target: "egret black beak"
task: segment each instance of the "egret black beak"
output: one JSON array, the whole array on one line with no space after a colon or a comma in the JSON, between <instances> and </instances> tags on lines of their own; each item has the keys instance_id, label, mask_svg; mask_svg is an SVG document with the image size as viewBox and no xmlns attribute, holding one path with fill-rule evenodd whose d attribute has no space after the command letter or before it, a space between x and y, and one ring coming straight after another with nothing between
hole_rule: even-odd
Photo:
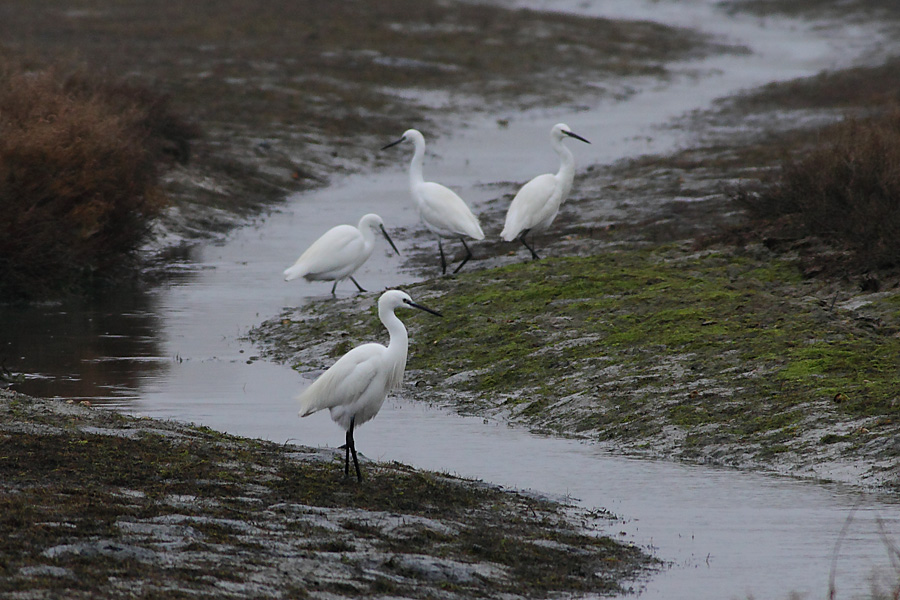
<instances>
[{"instance_id":1,"label":"egret black beak","mask_svg":"<svg viewBox=\"0 0 900 600\"><path fill-rule=\"evenodd\" d=\"M564 134L568 136L586 143L590 144L590 142L586 139L570 131L563 131Z\"/></svg>"},{"instance_id":2,"label":"egret black beak","mask_svg":"<svg viewBox=\"0 0 900 600\"><path fill-rule=\"evenodd\" d=\"M399 251L388 234L383 224L380 227L382 233L385 238L390 245L399 256L400 252Z\"/></svg>"},{"instance_id":3,"label":"egret black beak","mask_svg":"<svg viewBox=\"0 0 900 600\"><path fill-rule=\"evenodd\" d=\"M404 135L403 137L382 147L381 150L384 150L391 147L396 145L404 141L405 141L406 137Z\"/></svg>"},{"instance_id":4,"label":"egret black beak","mask_svg":"<svg viewBox=\"0 0 900 600\"><path fill-rule=\"evenodd\" d=\"M419 309L439 317L443 317L442 314L434 310L409 300L404 299L403 302L407 304L408 306Z\"/></svg>"}]
</instances>

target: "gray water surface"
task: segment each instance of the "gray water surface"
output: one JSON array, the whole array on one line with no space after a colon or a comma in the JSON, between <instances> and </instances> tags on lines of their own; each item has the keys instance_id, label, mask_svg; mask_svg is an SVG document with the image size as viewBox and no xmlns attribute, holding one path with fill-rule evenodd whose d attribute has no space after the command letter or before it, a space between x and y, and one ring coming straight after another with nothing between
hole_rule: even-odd
<instances>
[{"instance_id":1,"label":"gray water surface","mask_svg":"<svg viewBox=\"0 0 900 600\"><path fill-rule=\"evenodd\" d=\"M419 227L407 190L408 149L397 153L396 168L348 177L321 191L292 196L281 211L232 233L224 243L197 247L184 257L179 276L149 293L125 293L88 305L51 305L26 309L0 308L2 352L10 369L32 374L21 390L39 395L84 398L132 413L194 422L236 434L317 446L339 446L344 434L322 413L298 420L292 397L310 382L289 368L257 359L254 348L240 338L249 328L287 308L329 297L330 283L282 282L281 273L311 241L334 224L355 223L364 212L377 211L390 227ZM833 485L818 485L728 470L624 458L588 443L544 437L482 419L461 416L440 407L407 403L402 397L388 401L379 416L357 432L357 446L370 459L393 460L575 500L582 506L607 508L620 518L607 532L648 548L672 566L645 583L641 596L660 599L785 598L793 591L806 598L825 598L834 556L838 599L866 594L871 574L889 563L878 520L895 540L900 536L900 510L893 499ZM627 18L647 18L703 28L753 51L687 64L673 82L646 88L623 102L599 96L590 110L533 112L473 117L451 137L430 141L425 176L454 187L476 209L497 194L493 181L522 181L557 167L546 137L553 122L564 121L595 144L574 148L578 165L603 164L648 152L668 152L689 142L687 134L668 125L690 111L707 107L716 98L771 81L805 75L845 63L877 41L871 32L854 29L827 32L786 20L727 17L713 2L554 2L551 8ZM416 279L380 241L372 258L355 277L370 290L401 286ZM833 549L850 514L854 515L837 556ZM498 128L494 120L509 118L509 127ZM352 285L340 288L340 295L351 294Z\"/></svg>"}]
</instances>

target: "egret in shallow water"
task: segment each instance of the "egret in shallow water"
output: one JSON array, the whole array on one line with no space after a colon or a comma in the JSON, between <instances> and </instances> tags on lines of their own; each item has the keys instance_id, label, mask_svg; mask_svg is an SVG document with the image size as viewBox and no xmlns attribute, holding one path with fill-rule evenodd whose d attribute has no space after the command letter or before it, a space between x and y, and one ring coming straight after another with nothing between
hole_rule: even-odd
<instances>
[{"instance_id":1,"label":"egret in shallow water","mask_svg":"<svg viewBox=\"0 0 900 600\"><path fill-rule=\"evenodd\" d=\"M484 240L484 234L478 221L464 201L454 192L441 184L423 181L423 165L425 150L424 136L417 129L408 129L398 140L384 146L382 150L410 140L414 145L414 153L410 167L410 191L419 211L420 217L427 228L438 236L442 273L446 273L446 261L441 242L442 238L460 239L465 249L466 255L454 271L454 274L473 256L463 237L467 236L475 240Z\"/></svg>"},{"instance_id":2,"label":"egret in shallow water","mask_svg":"<svg viewBox=\"0 0 900 600\"><path fill-rule=\"evenodd\" d=\"M572 132L566 124L560 123L553 126L550 133L550 142L560 159L560 167L556 174L542 174L532 179L519 190L509 207L501 237L504 241L512 241L517 238L531 253L533 259L540 258L532 246L527 243L525 236L532 232L532 244L534 240L533 232L547 229L555 218L561 205L567 197L573 184L575 168L573 153L562 143L566 136L588 143L586 139Z\"/></svg>"},{"instance_id":3,"label":"egret in shallow water","mask_svg":"<svg viewBox=\"0 0 900 600\"><path fill-rule=\"evenodd\" d=\"M378 304L379 318L389 333L390 339L387 347L377 343L367 343L352 349L343 356L302 393L297 398L301 408L298 415L304 417L323 409L329 408L332 420L346 430L345 476L349 476L349 465L351 452L358 481L362 480L353 437L353 430L373 418L379 411L387 394L400 385L405 370L408 346L408 338L406 328L394 312L397 308L406 306L420 309L438 316L443 316L438 312L414 302L407 293L397 290L390 290L381 295Z\"/></svg>"},{"instance_id":4,"label":"egret in shallow water","mask_svg":"<svg viewBox=\"0 0 900 600\"><path fill-rule=\"evenodd\" d=\"M374 230L379 229L395 252L399 252L386 231L381 217L371 213L363 216L356 227L349 225L339 225L329 230L314 242L297 260L293 265L284 271L285 282L302 277L308 281L321 280L335 281L330 293L334 294L338 282L349 278L357 287L360 292L366 292L351 275L369 258L374 248L375 240Z\"/></svg>"}]
</instances>

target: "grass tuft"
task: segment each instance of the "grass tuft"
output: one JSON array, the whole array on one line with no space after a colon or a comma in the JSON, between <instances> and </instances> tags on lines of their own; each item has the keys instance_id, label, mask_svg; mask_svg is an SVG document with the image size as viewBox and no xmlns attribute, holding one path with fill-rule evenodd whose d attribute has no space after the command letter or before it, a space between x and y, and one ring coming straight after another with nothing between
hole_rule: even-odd
<instances>
[{"instance_id":1,"label":"grass tuft","mask_svg":"<svg viewBox=\"0 0 900 600\"><path fill-rule=\"evenodd\" d=\"M896 242L900 234L900 108L896 108L884 115L862 119L849 119L824 133L822 142L799 158L789 157L783 161L780 176L759 192L739 191L734 198L749 211L752 230L761 230L770 242L795 244L807 238L817 238L838 252L826 252L814 259L817 270L835 266L860 272L894 271L900 266L900 246Z\"/></svg>"}]
</instances>

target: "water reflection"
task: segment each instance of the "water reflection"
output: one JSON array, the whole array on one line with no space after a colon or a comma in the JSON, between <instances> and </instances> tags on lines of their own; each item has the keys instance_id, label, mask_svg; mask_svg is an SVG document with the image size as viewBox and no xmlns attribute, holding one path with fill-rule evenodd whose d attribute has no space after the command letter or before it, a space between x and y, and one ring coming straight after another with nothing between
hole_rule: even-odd
<instances>
[{"instance_id":1,"label":"water reflection","mask_svg":"<svg viewBox=\"0 0 900 600\"><path fill-rule=\"evenodd\" d=\"M8 370L25 378L11 386L17 391L35 396L80 399L86 399L100 404L139 396L139 379L148 374L162 375L169 368L170 358L161 356L159 334L162 319L154 305L154 296L140 289L111 291L94 300L80 300L32 306L0 306L0 363Z\"/></svg>"}]
</instances>

